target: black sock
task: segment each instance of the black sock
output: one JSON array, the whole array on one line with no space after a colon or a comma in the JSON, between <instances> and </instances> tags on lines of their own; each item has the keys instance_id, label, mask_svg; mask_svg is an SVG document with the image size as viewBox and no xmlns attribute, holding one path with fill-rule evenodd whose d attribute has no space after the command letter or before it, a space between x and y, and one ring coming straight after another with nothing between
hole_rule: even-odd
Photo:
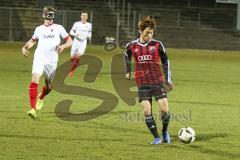
<instances>
[{"instance_id":1,"label":"black sock","mask_svg":"<svg viewBox=\"0 0 240 160\"><path fill-rule=\"evenodd\" d=\"M166 132L169 124L170 118L170 114L168 112L164 112L161 114L163 129L162 127L162 132Z\"/></svg>"},{"instance_id":2,"label":"black sock","mask_svg":"<svg viewBox=\"0 0 240 160\"><path fill-rule=\"evenodd\" d=\"M159 138L159 135L157 129L156 123L153 116L151 115L147 115L149 116L145 116L145 121L147 126L151 132L154 137L155 138Z\"/></svg>"}]
</instances>

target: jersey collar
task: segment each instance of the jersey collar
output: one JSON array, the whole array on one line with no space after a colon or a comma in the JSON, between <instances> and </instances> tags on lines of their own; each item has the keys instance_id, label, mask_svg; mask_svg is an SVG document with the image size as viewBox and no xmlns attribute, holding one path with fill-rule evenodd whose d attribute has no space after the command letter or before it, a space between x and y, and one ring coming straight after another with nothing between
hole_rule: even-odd
<instances>
[{"instance_id":1,"label":"jersey collar","mask_svg":"<svg viewBox=\"0 0 240 160\"><path fill-rule=\"evenodd\" d=\"M42 24L46 27L49 27L53 25L55 24L53 23L49 25L45 25L44 23Z\"/></svg>"},{"instance_id":2,"label":"jersey collar","mask_svg":"<svg viewBox=\"0 0 240 160\"><path fill-rule=\"evenodd\" d=\"M88 22L79 21L83 24L86 24Z\"/></svg>"},{"instance_id":3,"label":"jersey collar","mask_svg":"<svg viewBox=\"0 0 240 160\"><path fill-rule=\"evenodd\" d=\"M140 38L138 38L137 41L138 44L142 46L145 46L149 44L150 41L151 42L151 40L148 42L144 43L145 44L141 43L140 42Z\"/></svg>"}]
</instances>

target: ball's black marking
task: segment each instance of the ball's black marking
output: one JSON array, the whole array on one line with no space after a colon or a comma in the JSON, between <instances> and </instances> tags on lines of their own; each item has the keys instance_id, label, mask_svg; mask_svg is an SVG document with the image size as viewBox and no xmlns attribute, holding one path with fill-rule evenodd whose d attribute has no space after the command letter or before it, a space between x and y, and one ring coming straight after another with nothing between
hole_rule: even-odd
<instances>
[{"instance_id":1,"label":"ball's black marking","mask_svg":"<svg viewBox=\"0 0 240 160\"><path fill-rule=\"evenodd\" d=\"M182 129L179 134L181 137L183 130L183 129Z\"/></svg>"},{"instance_id":2,"label":"ball's black marking","mask_svg":"<svg viewBox=\"0 0 240 160\"><path fill-rule=\"evenodd\" d=\"M187 129L186 128L186 132L192 135L192 133Z\"/></svg>"}]
</instances>

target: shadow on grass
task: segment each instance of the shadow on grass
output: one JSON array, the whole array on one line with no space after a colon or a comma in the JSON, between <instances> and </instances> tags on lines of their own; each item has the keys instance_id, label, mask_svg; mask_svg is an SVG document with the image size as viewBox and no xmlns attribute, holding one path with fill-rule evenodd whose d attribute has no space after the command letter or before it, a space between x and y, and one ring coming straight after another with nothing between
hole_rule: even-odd
<instances>
[{"instance_id":1,"label":"shadow on grass","mask_svg":"<svg viewBox=\"0 0 240 160\"><path fill-rule=\"evenodd\" d=\"M224 106L231 107L229 106L234 107L238 106L240 105L228 104L215 103L205 102L196 102L198 101L193 102L189 101L183 101L169 100L169 102L171 102L181 104L190 104L205 105L213 105L220 106Z\"/></svg>"},{"instance_id":2,"label":"shadow on grass","mask_svg":"<svg viewBox=\"0 0 240 160\"><path fill-rule=\"evenodd\" d=\"M216 133L212 134L200 134L196 136L196 140L194 141L201 142L206 142L212 139L219 138L224 138L228 136L226 133ZM178 136L176 135L174 135L170 134L171 139L171 142L174 142L169 145L165 145L167 146L175 148L179 148L173 143L177 142L182 143L178 140ZM187 146L193 146L194 143L191 144ZM150 146L148 145L140 145L143 146Z\"/></svg>"},{"instance_id":3,"label":"shadow on grass","mask_svg":"<svg viewBox=\"0 0 240 160\"><path fill-rule=\"evenodd\" d=\"M202 146L199 145L194 143L188 144L184 144L180 142L177 145L176 141L178 141L178 138L176 136L171 138L173 143L169 144L156 145L146 144L129 144L132 146L138 146L150 148L154 148L158 147L163 148L171 148L179 150L177 151L181 150L185 151L187 150L192 152L196 152L204 154L206 154L210 157L209 158L212 156L218 156L223 157L227 159L231 158L238 159L239 159L240 155L240 153L236 153L220 150L219 150L212 148L208 148L204 147L209 140L217 138L224 138L228 137L228 134L224 133L217 133L213 134L201 134L197 135L196 141L201 142L205 142L205 144L201 144ZM226 147L228 147L227 145Z\"/></svg>"},{"instance_id":4,"label":"shadow on grass","mask_svg":"<svg viewBox=\"0 0 240 160\"><path fill-rule=\"evenodd\" d=\"M215 138L224 138L229 136L225 133L216 133L214 134L200 134L196 136L196 141L205 142L203 141L208 141Z\"/></svg>"},{"instance_id":5,"label":"shadow on grass","mask_svg":"<svg viewBox=\"0 0 240 160\"><path fill-rule=\"evenodd\" d=\"M214 155L228 158L228 159L230 158L234 158L239 159L240 155L240 153L233 153L226 151L213 149L205 148L201 146L193 145L187 145L187 147L191 149L193 151L199 152L205 154L209 155L209 157L212 155Z\"/></svg>"},{"instance_id":6,"label":"shadow on grass","mask_svg":"<svg viewBox=\"0 0 240 160\"><path fill-rule=\"evenodd\" d=\"M132 126L126 127L121 127L116 125L108 124L110 125L106 124L97 122L90 122L95 125L91 127L97 128L96 127L96 126L102 129L104 129L116 132L117 133L123 133L130 132L134 134L146 134L147 132L147 130L134 129L130 128Z\"/></svg>"},{"instance_id":7,"label":"shadow on grass","mask_svg":"<svg viewBox=\"0 0 240 160\"><path fill-rule=\"evenodd\" d=\"M182 79L178 80L178 83L190 83L188 82L195 83L202 83L211 84L209 83L213 84L217 85L215 84L219 85L220 83L220 85L224 84L239 85L240 83L240 82L233 82L229 83L228 81L216 81L202 80L193 80Z\"/></svg>"},{"instance_id":8,"label":"shadow on grass","mask_svg":"<svg viewBox=\"0 0 240 160\"><path fill-rule=\"evenodd\" d=\"M74 138L58 137L49 137L45 136L31 135L15 135L11 134L13 135L7 134L0 134L0 139L1 137L10 138L14 138L29 139L36 140L34 139L48 140L52 140L69 141L74 141L78 142L85 141L96 141L107 142L111 142L122 141L122 139L113 138L109 139L111 138L81 138L83 137Z\"/></svg>"}]
</instances>

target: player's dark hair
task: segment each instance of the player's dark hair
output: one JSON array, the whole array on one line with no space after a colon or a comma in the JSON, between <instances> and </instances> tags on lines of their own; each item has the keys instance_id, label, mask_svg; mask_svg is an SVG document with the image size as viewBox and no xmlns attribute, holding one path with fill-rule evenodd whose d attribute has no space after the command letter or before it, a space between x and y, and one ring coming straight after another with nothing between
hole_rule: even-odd
<instances>
[{"instance_id":1,"label":"player's dark hair","mask_svg":"<svg viewBox=\"0 0 240 160\"><path fill-rule=\"evenodd\" d=\"M80 15L83 13L87 13L88 15L88 11L84 10L82 10L81 12L80 10Z\"/></svg>"},{"instance_id":2,"label":"player's dark hair","mask_svg":"<svg viewBox=\"0 0 240 160\"><path fill-rule=\"evenodd\" d=\"M141 31L143 31L148 27L151 29L155 29L156 26L154 18L152 18L149 16L145 16L143 19L138 22L138 27L139 31L143 32Z\"/></svg>"}]
</instances>

